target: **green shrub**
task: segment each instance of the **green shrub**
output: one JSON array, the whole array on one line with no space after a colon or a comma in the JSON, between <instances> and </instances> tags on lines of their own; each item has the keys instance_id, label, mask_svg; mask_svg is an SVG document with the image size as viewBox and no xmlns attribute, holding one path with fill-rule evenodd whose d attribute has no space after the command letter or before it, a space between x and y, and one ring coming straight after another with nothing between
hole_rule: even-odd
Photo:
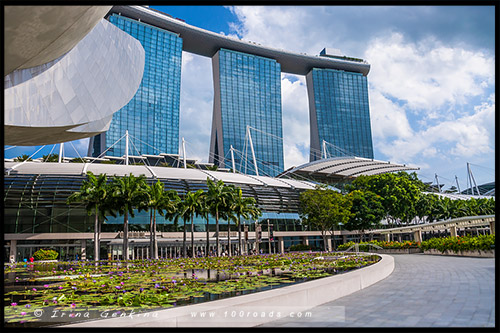
<instances>
[{"instance_id":1,"label":"green shrub","mask_svg":"<svg viewBox=\"0 0 500 333\"><path fill-rule=\"evenodd\" d=\"M39 249L34 253L33 258L36 260L54 260L58 258L59 253L51 249Z\"/></svg>"},{"instance_id":2,"label":"green shrub","mask_svg":"<svg viewBox=\"0 0 500 333\"><path fill-rule=\"evenodd\" d=\"M311 250L312 248L312 246L311 245L301 244L298 244L290 246L289 251L300 251Z\"/></svg>"},{"instance_id":3,"label":"green shrub","mask_svg":"<svg viewBox=\"0 0 500 333\"><path fill-rule=\"evenodd\" d=\"M395 241L378 241L374 240L374 241L363 242L359 243L359 250L363 252L375 249L376 248L368 245L371 244L378 246L384 249L400 249L417 248L419 245L419 243L412 241L397 242ZM352 241L339 245L337 248L338 251L343 251L356 244Z\"/></svg>"},{"instance_id":4,"label":"green shrub","mask_svg":"<svg viewBox=\"0 0 500 333\"><path fill-rule=\"evenodd\" d=\"M437 250L443 253L447 250L457 253L461 251L469 251L480 250L484 251L493 249L495 244L495 235L493 234L491 235L465 236L459 237L432 238L421 243L422 250L426 250L433 249Z\"/></svg>"}]
</instances>

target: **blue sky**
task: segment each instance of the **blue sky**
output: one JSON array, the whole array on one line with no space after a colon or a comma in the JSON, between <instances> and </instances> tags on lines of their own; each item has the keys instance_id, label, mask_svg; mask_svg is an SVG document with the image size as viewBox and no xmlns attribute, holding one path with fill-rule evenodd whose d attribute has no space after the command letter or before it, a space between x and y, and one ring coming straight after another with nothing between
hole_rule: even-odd
<instances>
[{"instance_id":1,"label":"blue sky","mask_svg":"<svg viewBox=\"0 0 500 333\"><path fill-rule=\"evenodd\" d=\"M456 175L462 189L466 187L466 163L470 162L476 181L480 184L494 180L495 64L495 7L488 6L268 6L152 6L194 26L287 50L315 55L325 47L337 48L347 55L365 59L372 65L368 76L371 120L375 159L416 166L421 180L433 182L435 173L447 187L455 184ZM186 139L188 156L207 162L213 98L211 59L184 52L181 87L180 136ZM304 77L282 74L282 91L285 168L307 162L309 147L309 123L307 95ZM4 152L7 158L35 152L35 147L12 148ZM86 155L86 139L73 143L81 155ZM65 146L65 155L77 156L70 144ZM49 152L52 147L46 147L36 157Z\"/></svg>"}]
</instances>

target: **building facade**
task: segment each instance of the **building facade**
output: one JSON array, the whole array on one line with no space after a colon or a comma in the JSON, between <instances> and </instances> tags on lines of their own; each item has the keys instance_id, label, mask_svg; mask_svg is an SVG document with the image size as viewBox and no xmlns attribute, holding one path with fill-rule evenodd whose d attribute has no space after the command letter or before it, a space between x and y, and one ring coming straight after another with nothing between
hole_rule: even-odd
<instances>
[{"instance_id":1,"label":"building facade","mask_svg":"<svg viewBox=\"0 0 500 333\"><path fill-rule=\"evenodd\" d=\"M371 67L366 61L342 55L339 50L324 49L319 56L286 51L226 36L192 26L183 21L149 7L139 6L113 6L108 17L113 22L123 21L134 30L145 26L154 27L166 34L174 35L178 40L173 49L158 42L153 47L144 44L147 54L145 79L152 70L156 74L170 71L167 76L175 81L171 87L157 78L155 82L162 86L173 103L167 102L167 111L162 115L151 103L151 91L158 88L139 89L136 99L114 116L110 129L107 134L93 140L91 150L93 156L107 148L126 133L125 131L149 144L138 149L140 153L178 153L179 110L174 101L178 101L179 89L175 82L180 82L180 50L190 53L212 58L214 85L214 100L212 130L209 152L209 161L226 168L232 168L230 149L232 145L236 169L242 172L275 176L284 170L281 98L281 72L306 76L308 85L311 139L311 160L321 158L320 150L323 141L329 144L329 157L350 155L369 158L373 158L366 77ZM173 64L166 63L156 64L148 61L149 51L167 48L179 53ZM107 155L124 156L124 143L116 145ZM143 137L135 127L151 128L162 126L159 130L148 131L148 137ZM139 154L132 146L129 154ZM145 97L140 94L148 94L148 101L144 102ZM141 36L131 35L142 41Z\"/></svg>"},{"instance_id":2,"label":"building facade","mask_svg":"<svg viewBox=\"0 0 500 333\"><path fill-rule=\"evenodd\" d=\"M166 190L175 190L181 197L189 191L207 190L207 178L241 188L245 197L254 197L258 206L263 213L256 221L242 219L242 224L248 228L248 245L268 249L267 226L271 224L276 235L273 251L283 250L294 244L303 242L303 237L310 237L311 244L321 247L319 230L306 232L300 221L299 212L299 196L302 191L314 188L314 184L290 179L250 176L226 172L166 167L148 167L144 165L122 165L91 163L48 163L26 162L4 176L4 238L11 250L5 252L7 256L9 252L19 260L30 257L39 248L51 247L59 251L61 260L72 260L85 253L88 260L93 252L93 239L94 217L88 215L83 204L67 204L67 198L73 193L80 190L83 181L87 179L85 172L90 171L96 174L105 173L110 180L114 175L123 176L131 173L137 176L145 175L150 185L159 180L163 183ZM175 255L182 246L182 222L176 223L163 217L158 214L156 218L162 257ZM108 258L108 254L115 257L121 253L123 222L123 216L108 217L101 227L102 260ZM135 258L140 257L140 253L148 247L150 213L145 211L137 212L134 217L129 217L130 247ZM202 249L206 241L207 220L202 217L195 217L194 226L196 244ZM215 246L215 219L210 215L208 226L211 247ZM227 221L220 220L220 240L227 245ZM256 245L256 222L261 225L261 229L264 234L262 244ZM236 250L238 240L237 229L233 222L231 237L232 246ZM13 167L18 162L6 162L6 167Z\"/></svg>"},{"instance_id":3,"label":"building facade","mask_svg":"<svg viewBox=\"0 0 500 333\"><path fill-rule=\"evenodd\" d=\"M142 81L135 95L130 102L114 114L108 131L92 139L89 146L89 156L97 157L105 150L125 135L127 129L132 137L133 145L130 146L130 153L135 155L164 153L171 154L177 154L179 145L179 122L182 39L177 34L139 21L115 14L111 14L107 19L119 28L138 40L145 50L145 63ZM125 140L121 140L107 151L105 155L114 156L125 156Z\"/></svg>"},{"instance_id":4,"label":"building facade","mask_svg":"<svg viewBox=\"0 0 500 333\"><path fill-rule=\"evenodd\" d=\"M367 77L359 73L330 69L313 68L306 77L308 91L310 115L310 162L324 158L353 156L374 159L369 109Z\"/></svg>"},{"instance_id":5,"label":"building facade","mask_svg":"<svg viewBox=\"0 0 500 333\"><path fill-rule=\"evenodd\" d=\"M209 162L213 162L221 167L231 167L230 148L236 149L239 153L233 153L235 166L238 171L249 174L260 174L270 176L274 176L282 172L284 167L283 154L281 92L281 72L280 65L276 60L225 49L220 49L213 58L214 88L214 103ZM253 156L254 155L258 170L255 170ZM253 142L250 148L250 138ZM250 152L254 148L254 154Z\"/></svg>"}]
</instances>

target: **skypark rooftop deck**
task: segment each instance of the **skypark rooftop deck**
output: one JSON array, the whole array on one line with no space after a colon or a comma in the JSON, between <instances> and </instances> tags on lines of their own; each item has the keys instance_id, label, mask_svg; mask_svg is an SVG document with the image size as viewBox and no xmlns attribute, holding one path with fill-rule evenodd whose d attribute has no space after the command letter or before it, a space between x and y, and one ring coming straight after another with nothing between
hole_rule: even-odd
<instances>
[{"instance_id":1,"label":"skypark rooftop deck","mask_svg":"<svg viewBox=\"0 0 500 333\"><path fill-rule=\"evenodd\" d=\"M165 13L142 6L113 6L109 13L116 13L178 34L183 40L183 51L209 57L213 57L218 50L223 48L256 55L273 59L280 63L282 72L301 75L305 75L313 68L324 68L341 70L360 73L366 76L370 70L370 66L366 61L352 60L348 57L340 59L316 55L308 55L304 53L296 53L280 49L264 46L252 41L246 41L213 32L190 25Z\"/></svg>"}]
</instances>

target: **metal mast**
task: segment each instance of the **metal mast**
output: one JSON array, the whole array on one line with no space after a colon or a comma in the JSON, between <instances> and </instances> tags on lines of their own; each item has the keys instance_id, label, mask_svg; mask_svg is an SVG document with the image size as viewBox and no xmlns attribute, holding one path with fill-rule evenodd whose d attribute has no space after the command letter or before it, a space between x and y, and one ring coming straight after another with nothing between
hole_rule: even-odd
<instances>
[{"instance_id":1,"label":"metal mast","mask_svg":"<svg viewBox=\"0 0 500 333\"><path fill-rule=\"evenodd\" d=\"M251 126L247 125L247 131L249 139L249 142L252 154L252 158L253 158L256 175L259 176L257 164L257 162L255 157L255 153L254 149L251 135L250 131L250 127Z\"/></svg>"}]
</instances>

